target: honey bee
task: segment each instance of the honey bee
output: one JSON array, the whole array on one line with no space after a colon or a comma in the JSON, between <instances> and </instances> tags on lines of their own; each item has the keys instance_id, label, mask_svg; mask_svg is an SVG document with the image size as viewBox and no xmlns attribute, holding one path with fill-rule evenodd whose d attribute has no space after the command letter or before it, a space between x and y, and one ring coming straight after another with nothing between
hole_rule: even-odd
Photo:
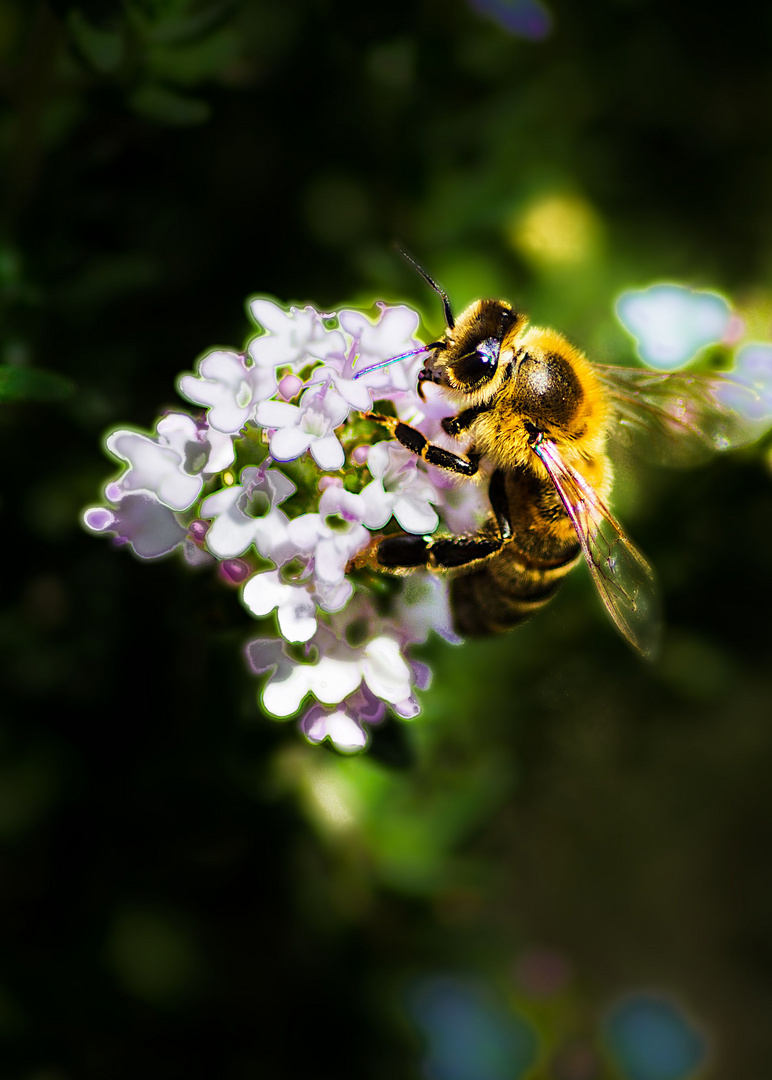
<instances>
[{"instance_id":1,"label":"honey bee","mask_svg":"<svg viewBox=\"0 0 772 1080\"><path fill-rule=\"evenodd\" d=\"M418 569L449 573L454 627L464 637L507 631L550 601L568 572L584 558L606 609L624 638L645 656L654 654L661 625L653 572L608 508L613 476L608 444L612 437L638 431L663 456L685 464L701 450L727 448L750 440L748 422L722 401L721 387L739 388L721 376L658 372L593 364L559 332L528 325L527 316L502 299L479 299L454 318L447 294L410 256L406 256L443 302L446 328L441 337L415 352L427 352L416 389L423 400L426 383L438 385L459 410L442 421L444 432L460 443L459 453L430 442L421 432L400 420L371 412L364 414L383 425L397 441L429 463L463 477L487 476L491 514L479 533L465 536L399 534L376 538L366 559L373 567L398 574ZM360 371L358 375L416 353L407 353Z\"/></svg>"}]
</instances>

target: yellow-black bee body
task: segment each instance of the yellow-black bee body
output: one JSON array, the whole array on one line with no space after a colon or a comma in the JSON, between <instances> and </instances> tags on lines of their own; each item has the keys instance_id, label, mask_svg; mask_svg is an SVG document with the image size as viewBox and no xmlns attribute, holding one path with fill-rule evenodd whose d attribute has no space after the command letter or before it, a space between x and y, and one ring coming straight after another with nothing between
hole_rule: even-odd
<instances>
[{"instance_id":1,"label":"yellow-black bee body","mask_svg":"<svg viewBox=\"0 0 772 1080\"><path fill-rule=\"evenodd\" d=\"M426 384L436 384L459 409L441 423L445 432L459 442L459 453L429 442L421 432L397 419L368 414L385 426L397 440L429 463L466 477L487 477L492 514L480 532L470 536L419 536L405 533L377 539L368 556L373 565L396 574L419 568L449 573L455 628L463 636L508 630L552 598L567 572L584 556L607 610L628 640L646 655L654 649L659 624L652 572L607 508L613 475L607 445L610 433L641 429L650 438L688 450L700 447L724 448L752 438L748 425L721 400L722 377L659 373L594 365L557 331L528 326L526 317L503 300L476 300L455 320L446 295L416 263L418 270L443 299L447 328L442 337L424 348L428 356L418 377L418 393L423 399Z\"/></svg>"}]
</instances>

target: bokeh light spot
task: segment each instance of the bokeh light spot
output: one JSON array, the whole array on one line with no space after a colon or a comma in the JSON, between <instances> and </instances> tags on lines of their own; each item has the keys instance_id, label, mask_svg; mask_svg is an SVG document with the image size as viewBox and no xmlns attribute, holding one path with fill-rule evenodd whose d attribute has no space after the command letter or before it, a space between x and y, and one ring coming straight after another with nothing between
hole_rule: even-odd
<instances>
[{"instance_id":1,"label":"bokeh light spot","mask_svg":"<svg viewBox=\"0 0 772 1080\"><path fill-rule=\"evenodd\" d=\"M547 267L576 266L592 259L599 250L602 232L601 222L593 207L579 195L553 194L540 199L512 222L508 236L513 247L532 262Z\"/></svg>"},{"instance_id":2,"label":"bokeh light spot","mask_svg":"<svg viewBox=\"0 0 772 1080\"><path fill-rule=\"evenodd\" d=\"M479 13L492 19L504 30L514 35L534 40L544 39L552 30L552 18L548 10L537 0L470 0L470 6Z\"/></svg>"},{"instance_id":3,"label":"bokeh light spot","mask_svg":"<svg viewBox=\"0 0 772 1080\"><path fill-rule=\"evenodd\" d=\"M636 339L638 356L646 363L654 367L668 370L682 366L704 347L721 342L730 328L731 310L727 300L713 292L696 290L676 284L657 284L642 290L631 290L622 294L616 304L616 314L625 329Z\"/></svg>"},{"instance_id":4,"label":"bokeh light spot","mask_svg":"<svg viewBox=\"0 0 772 1080\"><path fill-rule=\"evenodd\" d=\"M668 999L651 994L639 994L626 1000L613 1009L606 1020L606 1036L609 1049L626 1080L686 1080L705 1063L707 1052L706 1040L680 1008Z\"/></svg>"},{"instance_id":5,"label":"bokeh light spot","mask_svg":"<svg viewBox=\"0 0 772 1080\"><path fill-rule=\"evenodd\" d=\"M418 982L412 987L408 997L408 1011L426 1039L426 1052L423 1065L423 1075L429 1080L520 1080L533 1064L537 1051L537 1037L530 1024L522 1017L508 1010L484 987L449 977L435 976Z\"/></svg>"}]
</instances>

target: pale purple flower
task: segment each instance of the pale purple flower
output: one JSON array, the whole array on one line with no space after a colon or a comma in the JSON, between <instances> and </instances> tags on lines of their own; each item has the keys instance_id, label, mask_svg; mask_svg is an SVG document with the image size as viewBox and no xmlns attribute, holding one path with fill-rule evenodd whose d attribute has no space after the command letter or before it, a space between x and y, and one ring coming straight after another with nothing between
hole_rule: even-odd
<instances>
[{"instance_id":1,"label":"pale purple flower","mask_svg":"<svg viewBox=\"0 0 772 1080\"><path fill-rule=\"evenodd\" d=\"M340 326L355 342L356 362L356 371L361 371L370 366L418 348L423 344L413 338L418 326L419 318L417 313L403 305L388 306L379 303L380 315L374 323L364 313L354 310L342 310L338 316ZM397 394L415 391L417 373L423 363L422 353L365 374L358 382L364 383L373 390L376 398L389 398Z\"/></svg>"},{"instance_id":2,"label":"pale purple flower","mask_svg":"<svg viewBox=\"0 0 772 1080\"><path fill-rule=\"evenodd\" d=\"M415 573L407 577L394 603L391 620L396 630L408 641L421 644L426 641L432 630L450 643L460 644L462 640L455 632L450 604L448 581L446 577L428 573Z\"/></svg>"},{"instance_id":3,"label":"pale purple flower","mask_svg":"<svg viewBox=\"0 0 772 1080\"><path fill-rule=\"evenodd\" d=\"M242 595L245 604L257 617L264 617L276 609L280 632L288 642L306 642L314 635L317 625L317 605L326 611L338 611L344 608L354 589L347 579L331 585L316 580L311 576L294 583L284 581L279 571L266 571L254 575L246 582Z\"/></svg>"},{"instance_id":4,"label":"pale purple flower","mask_svg":"<svg viewBox=\"0 0 772 1080\"><path fill-rule=\"evenodd\" d=\"M233 558L243 554L253 543L264 557L271 558L283 545L290 519L277 507L295 491L295 485L279 471L271 468L265 469L250 466L242 470L240 483L224 488L203 500L199 513L202 518L212 519L212 524L206 534L206 546L218 558Z\"/></svg>"},{"instance_id":5,"label":"pale purple flower","mask_svg":"<svg viewBox=\"0 0 772 1080\"><path fill-rule=\"evenodd\" d=\"M287 544L292 550L288 557L305 556L313 557L316 578L326 585L337 585L344 579L346 566L355 555L366 547L371 538L369 531L357 521L340 513L341 499L337 488L328 488L323 493L319 503L320 513L303 515L290 522L287 528Z\"/></svg>"},{"instance_id":6,"label":"pale purple flower","mask_svg":"<svg viewBox=\"0 0 772 1080\"><path fill-rule=\"evenodd\" d=\"M419 711L412 687L417 683L425 685L426 668L422 665L415 670L402 654L399 640L387 633L379 634L360 646L352 646L331 627L319 625L311 642L316 648L318 658L308 663L297 663L281 648L277 650L274 642L254 641L247 646L247 657L255 673L272 672L263 690L262 700L267 711L278 717L293 715L299 708L304 698L311 693L321 704L337 705L364 684L375 697L390 705L403 718L413 717ZM342 636L358 615L365 616L364 604L352 611L351 603L334 626Z\"/></svg>"},{"instance_id":7,"label":"pale purple flower","mask_svg":"<svg viewBox=\"0 0 772 1080\"><path fill-rule=\"evenodd\" d=\"M381 723L386 714L386 708L383 702L372 694L366 685L362 685L357 691L336 707L328 708L318 704L312 705L300 720L300 728L308 741L317 744L328 738L341 752L352 753L364 749L369 739L367 727Z\"/></svg>"},{"instance_id":8,"label":"pale purple flower","mask_svg":"<svg viewBox=\"0 0 772 1080\"><path fill-rule=\"evenodd\" d=\"M208 407L208 424L217 431L232 434L239 432L251 416L256 403L268 398L276 392L277 387L274 369L259 367L255 364L248 365L241 354L226 350L214 350L199 361L197 375L183 375L179 381L179 392L190 401Z\"/></svg>"},{"instance_id":9,"label":"pale purple flower","mask_svg":"<svg viewBox=\"0 0 772 1080\"><path fill-rule=\"evenodd\" d=\"M325 360L332 354L344 355L346 348L345 337L337 330L326 326L322 316L310 305L302 309L291 307L288 312L267 298L256 298L249 303L253 318L265 329L266 333L251 340L248 349L256 367L265 372L272 371L281 366L289 366L300 372L312 360Z\"/></svg>"},{"instance_id":10,"label":"pale purple flower","mask_svg":"<svg viewBox=\"0 0 772 1080\"><path fill-rule=\"evenodd\" d=\"M248 356L225 348L210 352L179 383L181 394L208 411L202 419L175 411L161 418L152 436L124 429L111 433L106 446L126 465L120 477L105 487L109 506L85 510L84 523L93 532L112 535L144 558L155 558L180 548L190 565L214 564L223 580L239 588L244 605L257 619L275 615L281 637L249 643L247 653L254 672L268 674L262 697L266 710L279 717L302 714L301 727L311 743L328 739L348 753L367 744L369 728L391 712L408 719L420 711L415 692L429 684L429 668L407 658L408 645L424 641L432 628L453 641L445 582L419 574L396 590L388 613L377 611L366 586L355 588L347 567L392 517L408 532L426 534L437 528L438 513L453 503L446 477L394 442L358 446L347 463L340 436L351 410L369 411L374 396L391 398L398 415L417 425L430 438L443 437L440 421L447 412L431 394L425 404L415 395L415 378L424 358L415 334L419 316L406 308L381 305L376 319L350 309L329 317L309 307L283 310L268 299L256 298L250 308L265 332L250 342ZM355 370L395 358L397 362L354 380ZM316 490L310 461L292 464L307 452L320 471ZM255 568L255 551L273 566Z\"/></svg>"},{"instance_id":11,"label":"pale purple flower","mask_svg":"<svg viewBox=\"0 0 772 1080\"><path fill-rule=\"evenodd\" d=\"M285 639L290 642L304 642L309 640L316 631L316 604L309 590L305 587L288 584L282 581L279 571L267 571L253 575L246 583L242 593L242 598L246 606L258 617L264 617L277 609L279 629Z\"/></svg>"},{"instance_id":12,"label":"pale purple flower","mask_svg":"<svg viewBox=\"0 0 772 1080\"><path fill-rule=\"evenodd\" d=\"M346 348L329 354L324 365L313 373L313 382L330 383L352 408L363 411L371 408L373 398L386 398L401 394L410 386L414 386L418 368L422 361L416 357L408 357L394 364L368 372L355 380L355 374L370 366L419 349L421 345L412 336L418 325L418 314L403 306L389 307L378 305L381 311L375 323L360 312L348 310L339 313L338 322L345 332Z\"/></svg>"},{"instance_id":13,"label":"pale purple flower","mask_svg":"<svg viewBox=\"0 0 772 1080\"><path fill-rule=\"evenodd\" d=\"M232 442L227 435L213 431L186 414L169 412L156 423L157 437L130 430L115 430L106 439L107 450L128 465L122 476L109 487L108 496L112 502L130 492L145 491L155 494L159 501L173 510L184 511L194 503L203 489L204 477L221 471L229 466L235 457Z\"/></svg>"},{"instance_id":14,"label":"pale purple flower","mask_svg":"<svg viewBox=\"0 0 772 1080\"><path fill-rule=\"evenodd\" d=\"M99 507L88 508L83 515L84 524L91 532L112 534L118 543L125 543L142 559L153 559L168 555L185 541L187 531L170 508L160 503L154 495L146 492L127 493L117 501L117 505L111 508Z\"/></svg>"},{"instance_id":15,"label":"pale purple flower","mask_svg":"<svg viewBox=\"0 0 772 1080\"><path fill-rule=\"evenodd\" d=\"M433 467L427 470L435 487L436 503L445 530L455 535L469 534L479 531L490 516L491 508L486 485L482 483L459 483L455 477L450 477L439 469Z\"/></svg>"},{"instance_id":16,"label":"pale purple flower","mask_svg":"<svg viewBox=\"0 0 772 1080\"><path fill-rule=\"evenodd\" d=\"M256 421L260 426L270 429L269 442L271 455L279 462L293 460L309 449L320 469L337 470L343 466L345 458L343 448L334 430L345 421L349 411L348 403L333 389L324 387L320 390L310 388L303 392L298 405L283 401L274 400L263 402L257 408Z\"/></svg>"},{"instance_id":17,"label":"pale purple flower","mask_svg":"<svg viewBox=\"0 0 772 1080\"><path fill-rule=\"evenodd\" d=\"M328 710L318 704L311 707L301 721L300 728L308 741L317 744L328 738L341 752L352 753L363 750L369 741L366 730L351 711L343 705Z\"/></svg>"},{"instance_id":18,"label":"pale purple flower","mask_svg":"<svg viewBox=\"0 0 772 1080\"><path fill-rule=\"evenodd\" d=\"M383 527L392 515L405 531L421 535L433 532L438 524L438 517L430 504L437 501L437 491L426 473L418 469L416 456L398 443L392 441L376 443L370 450L367 460L367 466L375 479L360 493L367 507L362 521L370 528L377 529Z\"/></svg>"}]
</instances>

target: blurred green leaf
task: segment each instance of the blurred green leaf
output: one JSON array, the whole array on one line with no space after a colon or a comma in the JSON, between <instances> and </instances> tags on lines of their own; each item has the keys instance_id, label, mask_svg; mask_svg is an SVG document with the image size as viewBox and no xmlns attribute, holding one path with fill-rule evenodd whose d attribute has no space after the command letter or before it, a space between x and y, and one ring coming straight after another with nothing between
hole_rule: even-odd
<instances>
[{"instance_id":1,"label":"blurred green leaf","mask_svg":"<svg viewBox=\"0 0 772 1080\"><path fill-rule=\"evenodd\" d=\"M8 402L29 400L36 401L48 401L68 397L73 393L74 385L70 380L56 373L38 369L22 368L3 364L0 368L0 402Z\"/></svg>"},{"instance_id":2,"label":"blurred green leaf","mask_svg":"<svg viewBox=\"0 0 772 1080\"><path fill-rule=\"evenodd\" d=\"M164 40L153 45L148 51L148 67L161 78L176 85L192 86L206 79L218 79L236 60L242 45L238 37L230 27L222 27L204 38L171 43Z\"/></svg>"},{"instance_id":3,"label":"blurred green leaf","mask_svg":"<svg viewBox=\"0 0 772 1080\"><path fill-rule=\"evenodd\" d=\"M103 75L113 74L120 66L125 50L123 34L117 30L98 28L86 19L79 8L68 12L67 22L70 33L81 55L94 70Z\"/></svg>"},{"instance_id":4,"label":"blurred green leaf","mask_svg":"<svg viewBox=\"0 0 772 1080\"><path fill-rule=\"evenodd\" d=\"M209 4L199 4L194 0L184 0L178 3L133 4L128 10L127 14L142 34L157 43L172 44L187 42L203 37L221 24L236 6L238 0L214 0Z\"/></svg>"},{"instance_id":5,"label":"blurred green leaf","mask_svg":"<svg viewBox=\"0 0 772 1080\"><path fill-rule=\"evenodd\" d=\"M130 97L130 104L136 112L158 122L178 126L193 126L203 123L210 118L211 108L206 102L183 95L157 84L146 84L134 92Z\"/></svg>"}]
</instances>

